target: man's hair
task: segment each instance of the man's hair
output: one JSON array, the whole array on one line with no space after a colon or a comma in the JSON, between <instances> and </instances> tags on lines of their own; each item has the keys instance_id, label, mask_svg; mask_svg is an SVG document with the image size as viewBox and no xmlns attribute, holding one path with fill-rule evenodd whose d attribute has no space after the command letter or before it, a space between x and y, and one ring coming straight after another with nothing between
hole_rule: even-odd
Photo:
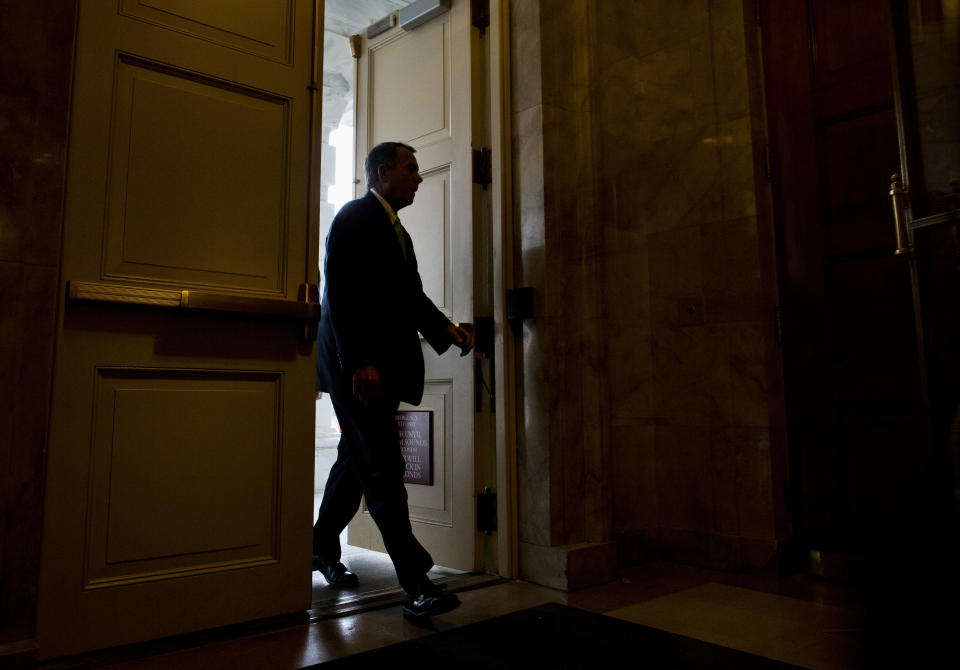
<instances>
[{"instance_id":1,"label":"man's hair","mask_svg":"<svg viewBox=\"0 0 960 670\"><path fill-rule=\"evenodd\" d=\"M408 145L398 142L383 142L372 148L365 160L365 170L367 178L367 186L368 190L378 183L379 179L378 172L381 165L391 169L396 165L397 151L400 148L406 149L411 153L415 153L416 149Z\"/></svg>"}]
</instances>

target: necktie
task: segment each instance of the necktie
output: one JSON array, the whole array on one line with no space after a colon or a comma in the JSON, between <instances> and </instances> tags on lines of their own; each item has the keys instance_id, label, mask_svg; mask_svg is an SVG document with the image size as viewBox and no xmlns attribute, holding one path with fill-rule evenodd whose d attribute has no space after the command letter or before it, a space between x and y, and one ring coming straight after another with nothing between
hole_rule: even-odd
<instances>
[{"instance_id":1,"label":"necktie","mask_svg":"<svg viewBox=\"0 0 960 670\"><path fill-rule=\"evenodd\" d=\"M394 229L398 239L405 262L407 261L407 252L404 229L403 229L401 224L399 218L397 218L394 223Z\"/></svg>"}]
</instances>

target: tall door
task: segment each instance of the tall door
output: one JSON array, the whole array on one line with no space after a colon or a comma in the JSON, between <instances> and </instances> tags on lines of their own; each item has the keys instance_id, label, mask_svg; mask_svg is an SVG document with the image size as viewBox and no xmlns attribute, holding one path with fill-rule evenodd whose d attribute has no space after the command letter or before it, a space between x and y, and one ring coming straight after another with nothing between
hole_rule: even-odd
<instances>
[{"instance_id":1,"label":"tall door","mask_svg":"<svg viewBox=\"0 0 960 670\"><path fill-rule=\"evenodd\" d=\"M888 26L883 4L874 0L761 0L761 16L772 179L777 234L793 520L797 543L812 572L841 578L859 569L875 538L884 536L890 507L905 495L904 475L916 466L913 444L923 433L925 425L908 269L890 250L895 241L889 199L882 186L898 168L897 129L891 78Z\"/></svg>"},{"instance_id":2,"label":"tall door","mask_svg":"<svg viewBox=\"0 0 960 670\"><path fill-rule=\"evenodd\" d=\"M306 283L316 283L316 240L308 221L316 23L314 3L272 0L189 2L181 0L80 2L62 258L60 306L49 442L38 627L41 657L46 658L295 611L309 606L314 362L308 326L318 310Z\"/></svg>"},{"instance_id":3,"label":"tall door","mask_svg":"<svg viewBox=\"0 0 960 670\"><path fill-rule=\"evenodd\" d=\"M381 141L401 141L414 147L423 180L413 204L398 214L412 237L426 294L454 322L472 321L473 213L471 144L470 7L466 0L453 0L451 10L409 31L398 26L363 42L358 71L357 138L357 196L367 188L362 162L369 149ZM417 409L429 411L432 422L432 484L407 484L411 518L415 534L439 565L462 570L475 570L474 427L473 360L453 348L440 357L424 342L426 377L424 399ZM349 544L383 551L382 541L369 513L363 507L348 528Z\"/></svg>"}]
</instances>

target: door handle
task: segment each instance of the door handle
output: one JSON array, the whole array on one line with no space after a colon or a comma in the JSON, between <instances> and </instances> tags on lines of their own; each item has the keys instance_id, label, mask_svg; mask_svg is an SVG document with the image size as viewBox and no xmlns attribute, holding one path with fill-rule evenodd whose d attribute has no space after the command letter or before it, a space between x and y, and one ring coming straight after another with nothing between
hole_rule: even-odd
<instances>
[{"instance_id":1,"label":"door handle","mask_svg":"<svg viewBox=\"0 0 960 670\"><path fill-rule=\"evenodd\" d=\"M200 290L157 289L81 281L68 281L67 297L68 301L107 303L165 307L201 311L210 311L267 316L317 322L320 316L320 305L317 299L318 291L316 285L301 284L298 300L290 300L244 296Z\"/></svg>"},{"instance_id":2,"label":"door handle","mask_svg":"<svg viewBox=\"0 0 960 670\"><path fill-rule=\"evenodd\" d=\"M904 201L906 193L902 186L901 178L899 174L893 174L891 177L890 197L891 196L894 213L894 219L897 249L893 252L897 255L911 254L913 250L909 242L909 238L906 225L906 214Z\"/></svg>"}]
</instances>

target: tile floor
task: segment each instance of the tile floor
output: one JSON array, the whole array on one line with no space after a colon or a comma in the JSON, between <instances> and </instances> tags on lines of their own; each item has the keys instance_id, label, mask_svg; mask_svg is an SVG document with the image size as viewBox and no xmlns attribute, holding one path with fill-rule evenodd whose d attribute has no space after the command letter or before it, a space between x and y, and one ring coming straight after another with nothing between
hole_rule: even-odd
<instances>
[{"instance_id":1,"label":"tile floor","mask_svg":"<svg viewBox=\"0 0 960 670\"><path fill-rule=\"evenodd\" d=\"M215 670L257 668L292 669L423 636L548 602L559 602L811 668L859 667L863 640L862 613L858 594L848 586L800 576L752 575L732 574L660 562L622 570L618 581L570 593L566 593L520 581L512 581L460 593L462 607L433 620L433 630L418 626L403 618L399 605L210 643L123 662L98 666L121 670L141 670L166 668Z\"/></svg>"}]
</instances>

